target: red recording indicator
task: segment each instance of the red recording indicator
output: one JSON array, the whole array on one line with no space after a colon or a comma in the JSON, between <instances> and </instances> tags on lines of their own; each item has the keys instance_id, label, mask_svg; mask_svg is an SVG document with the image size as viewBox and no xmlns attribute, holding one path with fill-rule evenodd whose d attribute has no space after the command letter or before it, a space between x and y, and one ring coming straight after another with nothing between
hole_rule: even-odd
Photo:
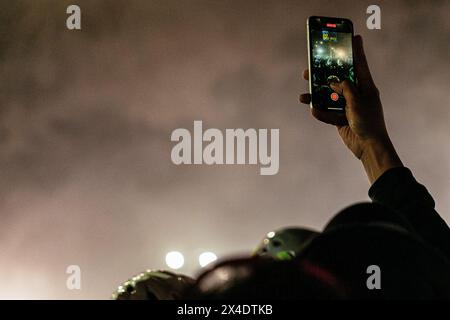
<instances>
[{"instance_id":1,"label":"red recording indicator","mask_svg":"<svg viewBox=\"0 0 450 320\"><path fill-rule=\"evenodd\" d=\"M326 25L327 27L336 28L336 24L328 23Z\"/></svg>"},{"instance_id":2,"label":"red recording indicator","mask_svg":"<svg viewBox=\"0 0 450 320\"><path fill-rule=\"evenodd\" d=\"M330 96L331 100L333 101L337 101L339 99L339 95L337 93L333 92Z\"/></svg>"}]
</instances>

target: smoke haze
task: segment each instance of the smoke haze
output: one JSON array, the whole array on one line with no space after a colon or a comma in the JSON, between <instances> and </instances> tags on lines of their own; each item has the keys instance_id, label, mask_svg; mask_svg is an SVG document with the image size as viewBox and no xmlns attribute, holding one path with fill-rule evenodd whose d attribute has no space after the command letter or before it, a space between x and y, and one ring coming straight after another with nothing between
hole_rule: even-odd
<instances>
[{"instance_id":1,"label":"smoke haze","mask_svg":"<svg viewBox=\"0 0 450 320\"><path fill-rule=\"evenodd\" d=\"M0 298L51 299L107 299L117 286L132 275L148 268L165 268L164 256L170 249L184 252L186 265L180 272L196 275L198 254L204 250L213 251L221 257L236 253L249 253L267 232L283 226L298 225L319 229L339 210L357 201L367 201L368 182L361 165L342 144L334 128L313 120L307 107L297 104L298 93L307 92L307 83L301 79L301 72L307 65L306 20L309 15L342 16L353 20L356 33L362 34L371 70L380 90L390 134L404 162L435 197L438 212L450 223L450 148L448 81L450 77L448 62L450 25L448 1L381 1L382 30L367 30L366 23L368 1L136 1L77 0L82 12L82 31L70 31L65 28L66 7L74 1L38 0L0 1L0 277ZM175 166L171 161L171 132L177 128L193 129L193 120L202 120L205 128L280 128L280 171L274 176L259 176L259 166ZM74 263L82 269L82 291L67 291L65 269Z\"/></svg>"}]
</instances>

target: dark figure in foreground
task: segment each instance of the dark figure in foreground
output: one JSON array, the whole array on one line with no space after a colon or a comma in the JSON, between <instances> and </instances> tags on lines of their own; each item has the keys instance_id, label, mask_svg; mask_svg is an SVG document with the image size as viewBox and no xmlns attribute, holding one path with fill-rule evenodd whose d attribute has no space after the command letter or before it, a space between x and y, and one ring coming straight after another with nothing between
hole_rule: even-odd
<instances>
[{"instance_id":1,"label":"dark figure in foreground","mask_svg":"<svg viewBox=\"0 0 450 320\"><path fill-rule=\"evenodd\" d=\"M336 127L344 143L362 163L371 184L369 195L373 202L357 204L343 210L333 217L321 233L303 229L293 229L270 233L257 249L255 257L224 261L205 272L195 281L188 281L183 287L184 293L172 296L197 299L244 299L258 298L293 299L416 298L450 298L450 230L434 208L434 201L424 186L417 182L408 168L404 167L391 142L385 125L379 93L372 79L363 49L361 36L355 36L353 45L357 82L356 86L347 80L340 83L330 84L333 90L343 95L347 102L345 115L311 109L313 116L319 120ZM301 94L300 102L310 104L310 94ZM127 293L126 298L133 298L133 288ZM308 69L303 74L305 81L309 79ZM151 293L152 288L148 286L144 289ZM370 277L378 273L379 277Z\"/></svg>"}]
</instances>

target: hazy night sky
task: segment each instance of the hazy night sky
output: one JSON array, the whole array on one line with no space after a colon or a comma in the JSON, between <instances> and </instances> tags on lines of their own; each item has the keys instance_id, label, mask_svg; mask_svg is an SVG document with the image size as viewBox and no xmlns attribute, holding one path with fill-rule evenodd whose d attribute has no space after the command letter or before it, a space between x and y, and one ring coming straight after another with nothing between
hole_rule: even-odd
<instances>
[{"instance_id":1,"label":"hazy night sky","mask_svg":"<svg viewBox=\"0 0 450 320\"><path fill-rule=\"evenodd\" d=\"M376 1L382 11L382 30L366 29L366 9L373 1L114 1L0 0L0 268L1 298L35 298L52 299L107 298L122 281L146 268L164 268L164 253L178 249L185 254L186 266L181 272L196 274L198 254L205 250L214 251L221 257L234 253L249 253L267 232L283 226L301 225L319 229L339 210L357 201L367 201L368 182L361 165L343 145L334 128L313 120L307 106L298 105L298 94L307 91L307 83L301 79L301 70L307 66L306 20L309 15L340 16L353 19L356 33L362 34L374 78L381 92L389 131L403 161L434 196L439 213L450 223L450 142L449 66L450 5L448 1ZM177 166L171 163L171 132L178 127L193 130L193 120L203 120L204 128L280 128L280 172L274 176L259 176L259 166ZM70 31L65 28L66 6L77 3L82 9L82 31ZM66 266L78 264L82 271L82 291L66 290Z\"/></svg>"}]
</instances>

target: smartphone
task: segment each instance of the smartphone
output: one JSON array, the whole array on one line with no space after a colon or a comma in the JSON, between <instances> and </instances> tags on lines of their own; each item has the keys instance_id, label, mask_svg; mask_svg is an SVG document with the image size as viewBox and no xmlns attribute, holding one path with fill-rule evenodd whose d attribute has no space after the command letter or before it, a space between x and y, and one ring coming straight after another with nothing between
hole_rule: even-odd
<instances>
[{"instance_id":1,"label":"smartphone","mask_svg":"<svg viewBox=\"0 0 450 320\"><path fill-rule=\"evenodd\" d=\"M336 82L341 82L346 79L355 82L352 45L353 35L353 25L350 19L313 16L308 18L307 23L308 45L309 83L309 88L311 96L311 107L330 112L345 112L345 108L346 102L343 96L333 91L329 84Z\"/></svg>"}]
</instances>

